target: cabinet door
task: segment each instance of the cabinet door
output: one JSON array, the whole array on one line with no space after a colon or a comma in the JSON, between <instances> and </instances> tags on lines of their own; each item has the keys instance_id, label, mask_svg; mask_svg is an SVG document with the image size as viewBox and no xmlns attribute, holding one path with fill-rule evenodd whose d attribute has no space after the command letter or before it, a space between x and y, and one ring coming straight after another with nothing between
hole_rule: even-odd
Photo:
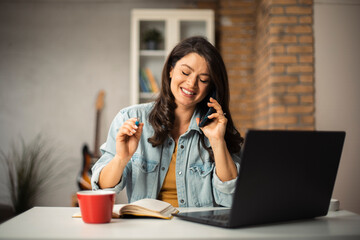
<instances>
[{"instance_id":1,"label":"cabinet door","mask_svg":"<svg viewBox=\"0 0 360 240\"><path fill-rule=\"evenodd\" d=\"M132 12L131 56L131 104L143 103L155 100L158 93L156 89L160 89L163 66L167 56L175 45L180 41L191 36L205 36L210 42L214 44L214 19L212 10L179 10L157 9L139 9ZM150 34L156 37L160 34L160 41L155 44L146 42Z\"/></svg>"},{"instance_id":2,"label":"cabinet door","mask_svg":"<svg viewBox=\"0 0 360 240\"><path fill-rule=\"evenodd\" d=\"M141 20L140 23L138 44L139 48L139 53L138 58L139 66L138 70L139 86L140 91L138 103L139 101L141 103L151 101L155 98L158 93L160 88L161 74L163 65L165 61L166 55L165 44L166 28L166 24L165 20L161 21L151 21Z\"/></svg>"}]
</instances>

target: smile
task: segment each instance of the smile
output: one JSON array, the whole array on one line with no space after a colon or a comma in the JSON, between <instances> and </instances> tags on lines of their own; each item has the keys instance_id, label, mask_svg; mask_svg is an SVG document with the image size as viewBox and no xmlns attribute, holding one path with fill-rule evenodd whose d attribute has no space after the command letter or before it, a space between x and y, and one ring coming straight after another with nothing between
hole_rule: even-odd
<instances>
[{"instance_id":1,"label":"smile","mask_svg":"<svg viewBox=\"0 0 360 240\"><path fill-rule=\"evenodd\" d=\"M195 95L195 92L191 92L183 88L180 88L183 93L187 95Z\"/></svg>"}]
</instances>

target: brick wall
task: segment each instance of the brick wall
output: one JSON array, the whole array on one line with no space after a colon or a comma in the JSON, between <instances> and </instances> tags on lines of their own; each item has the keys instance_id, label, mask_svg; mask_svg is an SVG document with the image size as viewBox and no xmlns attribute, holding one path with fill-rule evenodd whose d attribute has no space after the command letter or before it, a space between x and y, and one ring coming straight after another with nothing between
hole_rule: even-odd
<instances>
[{"instance_id":1,"label":"brick wall","mask_svg":"<svg viewBox=\"0 0 360 240\"><path fill-rule=\"evenodd\" d=\"M314 129L314 68L312 14L312 0L260 0L257 6L257 26L256 49L256 61L254 78L255 90L255 103L254 126L257 128L276 129Z\"/></svg>"},{"instance_id":2,"label":"brick wall","mask_svg":"<svg viewBox=\"0 0 360 240\"><path fill-rule=\"evenodd\" d=\"M219 23L219 33L218 44L228 70L231 93L231 109L234 120L242 134L249 128L276 129L314 129L315 124L314 113L314 54L313 49L312 8L313 0L220 0L218 9Z\"/></svg>"},{"instance_id":3,"label":"brick wall","mask_svg":"<svg viewBox=\"0 0 360 240\"><path fill-rule=\"evenodd\" d=\"M219 31L218 46L224 59L228 71L231 97L230 108L234 122L239 130L243 133L249 128L254 128L254 107L253 103L254 89L253 81L254 79L255 49L256 25L255 19L256 13L256 6L255 1L225 1L220 1L218 10L219 14Z\"/></svg>"},{"instance_id":4,"label":"brick wall","mask_svg":"<svg viewBox=\"0 0 360 240\"><path fill-rule=\"evenodd\" d=\"M198 0L198 8L210 8L215 10L216 22L216 45L220 50L225 62L229 76L231 100L230 104L233 120L243 136L247 128L274 129L304 129L313 130L315 125L314 112L314 63L312 17L313 13L313 0L220 0L214 1Z\"/></svg>"}]
</instances>

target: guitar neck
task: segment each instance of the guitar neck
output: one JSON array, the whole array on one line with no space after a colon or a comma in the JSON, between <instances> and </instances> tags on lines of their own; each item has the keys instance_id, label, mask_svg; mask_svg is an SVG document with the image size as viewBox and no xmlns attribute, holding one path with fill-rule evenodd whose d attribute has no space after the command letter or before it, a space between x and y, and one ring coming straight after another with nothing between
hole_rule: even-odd
<instances>
[{"instance_id":1,"label":"guitar neck","mask_svg":"<svg viewBox=\"0 0 360 240\"><path fill-rule=\"evenodd\" d=\"M99 144L99 134L100 118L100 110L97 110L96 114L96 118L95 133L94 147L93 154L95 158L99 158L100 157Z\"/></svg>"}]
</instances>

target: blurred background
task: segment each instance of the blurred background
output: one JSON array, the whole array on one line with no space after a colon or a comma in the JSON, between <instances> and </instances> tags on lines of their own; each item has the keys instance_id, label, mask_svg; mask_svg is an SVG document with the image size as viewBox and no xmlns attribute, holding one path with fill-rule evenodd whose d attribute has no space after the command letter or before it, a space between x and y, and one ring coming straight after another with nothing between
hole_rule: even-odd
<instances>
[{"instance_id":1,"label":"blurred background","mask_svg":"<svg viewBox=\"0 0 360 240\"><path fill-rule=\"evenodd\" d=\"M224 58L228 71L231 90L231 111L236 125L243 135L250 128L275 129L344 130L347 134L333 197L340 200L340 208L360 213L360 177L357 173L360 168L360 107L359 82L360 43L360 0L197 0L150 1L144 0L1 0L0 8L0 148L5 159L15 149L22 149L21 138L26 145L40 135L50 149L55 169L52 181L34 201L36 206L72 206L72 195L78 190L77 177L83 165L83 144L88 144L92 151L95 135L97 98L100 90L105 92L98 130L100 145L105 141L111 121L120 109L131 104L131 10L140 8L159 9L210 9L214 11L215 44ZM12 206L11 193L8 188L12 181L9 177L11 166L2 161L0 167L0 205ZM118 198L118 202L126 202L126 196L122 193Z\"/></svg>"}]
</instances>

